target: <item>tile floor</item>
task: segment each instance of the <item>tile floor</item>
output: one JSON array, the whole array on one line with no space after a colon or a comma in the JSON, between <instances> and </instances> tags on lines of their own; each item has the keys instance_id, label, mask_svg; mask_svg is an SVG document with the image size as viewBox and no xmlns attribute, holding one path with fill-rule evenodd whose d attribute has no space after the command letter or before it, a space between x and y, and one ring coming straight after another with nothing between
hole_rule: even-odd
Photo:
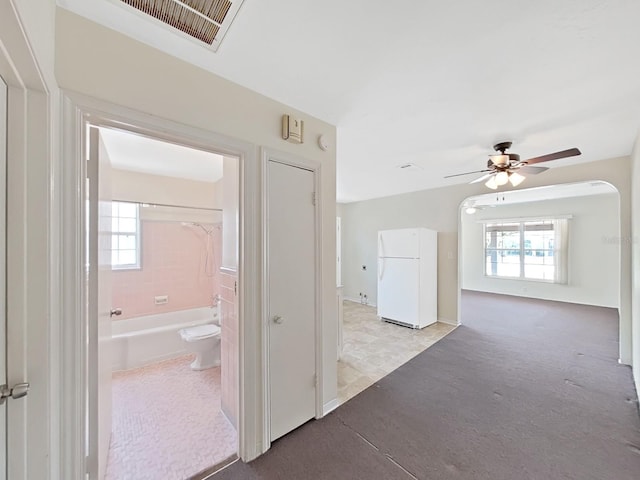
<instances>
[{"instance_id":1,"label":"tile floor","mask_svg":"<svg viewBox=\"0 0 640 480\"><path fill-rule=\"evenodd\" d=\"M106 476L106 480L184 480L209 467L222 463L237 452L237 433L220 409L220 368L213 368L201 371L192 371L189 366L194 357L187 355L141 368L115 373L113 377L113 429Z\"/></svg>"},{"instance_id":2,"label":"tile floor","mask_svg":"<svg viewBox=\"0 0 640 480\"><path fill-rule=\"evenodd\" d=\"M188 368L193 356L184 356L141 368L115 373L113 377L113 429L107 469L106 480L184 480L237 454L237 433L220 409L220 368L214 368L198 372ZM376 317L376 308L345 300L344 306L343 355L338 364L338 396L340 403L344 403L442 338L456 327L439 322L420 331L383 322Z\"/></svg>"},{"instance_id":3,"label":"tile floor","mask_svg":"<svg viewBox=\"0 0 640 480\"><path fill-rule=\"evenodd\" d=\"M342 356L338 363L338 401L342 404L435 343L452 331L455 326L438 322L420 330L413 329L381 321L377 318L376 308L345 300L343 323L343 349Z\"/></svg>"}]
</instances>

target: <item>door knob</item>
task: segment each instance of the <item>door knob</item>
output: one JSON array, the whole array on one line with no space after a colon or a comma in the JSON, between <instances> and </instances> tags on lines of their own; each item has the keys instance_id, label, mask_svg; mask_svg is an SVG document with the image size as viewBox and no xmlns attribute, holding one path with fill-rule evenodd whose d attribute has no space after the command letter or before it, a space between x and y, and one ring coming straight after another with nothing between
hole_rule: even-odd
<instances>
[{"instance_id":1,"label":"door knob","mask_svg":"<svg viewBox=\"0 0 640 480\"><path fill-rule=\"evenodd\" d=\"M277 315L273 317L273 322L277 324L282 324L284 320L283 316Z\"/></svg>"},{"instance_id":2,"label":"door knob","mask_svg":"<svg viewBox=\"0 0 640 480\"><path fill-rule=\"evenodd\" d=\"M110 311L110 317L116 316L120 316L122 313L122 309L120 308L115 308Z\"/></svg>"},{"instance_id":3,"label":"door knob","mask_svg":"<svg viewBox=\"0 0 640 480\"><path fill-rule=\"evenodd\" d=\"M19 383L10 388L6 384L0 386L0 405L4 404L5 400L10 397L10 398L17 399L24 397L28 394L29 388L29 383Z\"/></svg>"}]
</instances>

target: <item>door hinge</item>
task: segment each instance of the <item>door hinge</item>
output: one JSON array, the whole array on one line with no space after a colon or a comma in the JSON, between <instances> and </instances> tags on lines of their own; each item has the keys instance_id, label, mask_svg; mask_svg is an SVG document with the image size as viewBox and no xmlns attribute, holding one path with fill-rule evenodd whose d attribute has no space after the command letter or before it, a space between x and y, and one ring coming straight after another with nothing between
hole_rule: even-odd
<instances>
[{"instance_id":1,"label":"door hinge","mask_svg":"<svg viewBox=\"0 0 640 480\"><path fill-rule=\"evenodd\" d=\"M316 206L316 192L313 192L312 195L312 205Z\"/></svg>"},{"instance_id":2,"label":"door hinge","mask_svg":"<svg viewBox=\"0 0 640 480\"><path fill-rule=\"evenodd\" d=\"M6 399L10 398L17 399L25 397L28 393L30 385L26 383L19 383L11 387L5 384L0 386L0 405L4 404Z\"/></svg>"}]
</instances>

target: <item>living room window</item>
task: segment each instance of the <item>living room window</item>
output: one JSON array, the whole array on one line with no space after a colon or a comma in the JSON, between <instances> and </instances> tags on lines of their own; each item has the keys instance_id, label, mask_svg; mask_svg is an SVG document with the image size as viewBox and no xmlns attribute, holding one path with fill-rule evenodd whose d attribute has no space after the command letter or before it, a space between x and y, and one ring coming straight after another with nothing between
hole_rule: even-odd
<instances>
[{"instance_id":1,"label":"living room window","mask_svg":"<svg viewBox=\"0 0 640 480\"><path fill-rule=\"evenodd\" d=\"M521 221L509 221L485 223L484 229L485 253L485 275L491 277L531 280L555 283L567 283L567 242L568 218L556 218Z\"/></svg>"},{"instance_id":2,"label":"living room window","mask_svg":"<svg viewBox=\"0 0 640 480\"><path fill-rule=\"evenodd\" d=\"M112 232L111 249L112 269L135 269L140 268L140 230L139 207L137 203L120 202L112 201Z\"/></svg>"}]
</instances>

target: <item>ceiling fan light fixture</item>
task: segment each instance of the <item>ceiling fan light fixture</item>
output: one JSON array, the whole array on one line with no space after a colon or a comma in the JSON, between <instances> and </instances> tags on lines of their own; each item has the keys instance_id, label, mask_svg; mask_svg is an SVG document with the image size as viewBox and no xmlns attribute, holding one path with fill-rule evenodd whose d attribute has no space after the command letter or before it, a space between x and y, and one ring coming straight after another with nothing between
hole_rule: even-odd
<instances>
[{"instance_id":1,"label":"ceiling fan light fixture","mask_svg":"<svg viewBox=\"0 0 640 480\"><path fill-rule=\"evenodd\" d=\"M509 181L511 185L515 187L522 183L525 179L526 177L517 173L518 172L513 172L509 174Z\"/></svg>"},{"instance_id":2,"label":"ceiling fan light fixture","mask_svg":"<svg viewBox=\"0 0 640 480\"><path fill-rule=\"evenodd\" d=\"M509 164L510 158L508 154L501 154L499 155L491 155L490 157L493 164L497 166L505 166Z\"/></svg>"},{"instance_id":3,"label":"ceiling fan light fixture","mask_svg":"<svg viewBox=\"0 0 640 480\"><path fill-rule=\"evenodd\" d=\"M511 148L512 142L508 141L494 144L493 149L498 153L488 156L486 168L479 170L445 176L444 178L458 177L459 176L480 173L484 174L468 183L470 184L481 183L486 181L485 185L489 188L495 190L500 186L510 183L515 187L521 184L526 178L522 175L515 172L520 169L525 175L542 173L549 168L529 165L580 155L581 153L579 149L573 148L523 160L521 160L519 155L515 153L505 153Z\"/></svg>"},{"instance_id":4,"label":"ceiling fan light fixture","mask_svg":"<svg viewBox=\"0 0 640 480\"><path fill-rule=\"evenodd\" d=\"M498 187L498 183L497 185L496 180L495 175L494 175L490 177L485 184L485 186L493 190L496 190Z\"/></svg>"},{"instance_id":5,"label":"ceiling fan light fixture","mask_svg":"<svg viewBox=\"0 0 640 480\"><path fill-rule=\"evenodd\" d=\"M501 171L495 174L495 181L496 185L501 186L506 184L509 180L509 176L508 172L504 171Z\"/></svg>"}]
</instances>

